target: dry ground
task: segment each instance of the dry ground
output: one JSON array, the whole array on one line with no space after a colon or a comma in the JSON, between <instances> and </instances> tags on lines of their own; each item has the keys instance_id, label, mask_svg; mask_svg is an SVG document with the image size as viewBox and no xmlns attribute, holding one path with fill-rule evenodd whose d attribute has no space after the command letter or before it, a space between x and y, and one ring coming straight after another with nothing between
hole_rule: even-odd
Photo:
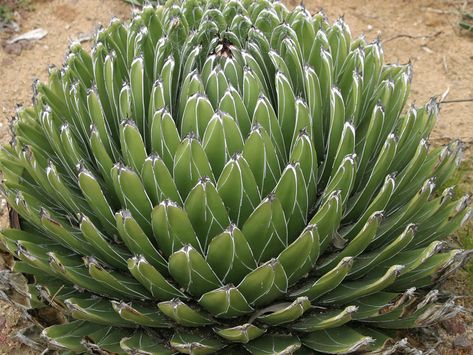
<instances>
[{"instance_id":1,"label":"dry ground","mask_svg":"<svg viewBox=\"0 0 473 355\"><path fill-rule=\"evenodd\" d=\"M323 8L331 21L343 14L355 37L363 31L368 39L373 39L379 34L383 41L387 62L404 63L411 60L414 66L414 77L412 85L411 100L421 105L432 96L439 96L449 88L448 100L473 98L473 35L460 31L458 25L460 11L467 9L473 12L473 4L466 1L444 0L397 1L383 0L353 0L349 1L329 0L306 0L305 5L311 12ZM61 65L69 41L91 34L99 24L107 24L112 16L127 18L131 12L130 7L118 0L43 0L33 2L35 11L22 14L20 20L21 32L41 27L49 32L45 38L29 46L0 48L0 102L3 114L0 115L0 143L9 141L8 120L13 115L16 103L29 104L31 97L31 85L34 79L47 80L47 65L52 64ZM441 117L433 134L432 141L436 144L442 144L454 138L459 138L465 142L466 159L468 160L462 182L464 190L472 191L471 185L473 162L469 147L473 140L473 102L441 104ZM0 354L27 354L32 352L11 337L23 323L14 309L6 303L0 301ZM467 353L472 350L453 348L451 342L457 332L471 335L471 326L464 328L461 321L436 329L436 334L440 334L442 341L436 350L443 354L454 354ZM470 292L468 278L461 272L457 277L446 284L445 288L467 296ZM12 34L0 33L0 42L4 43ZM471 299L465 298L461 300L471 310ZM299 1L288 0L290 6L298 5ZM6 226L6 217L2 216L3 226Z\"/></svg>"}]
</instances>

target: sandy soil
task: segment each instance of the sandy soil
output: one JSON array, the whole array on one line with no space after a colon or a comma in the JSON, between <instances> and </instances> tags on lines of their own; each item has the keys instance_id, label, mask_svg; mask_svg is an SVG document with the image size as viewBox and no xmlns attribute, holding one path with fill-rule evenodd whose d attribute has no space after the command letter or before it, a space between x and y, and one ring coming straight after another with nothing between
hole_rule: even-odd
<instances>
[{"instance_id":1,"label":"sandy soil","mask_svg":"<svg viewBox=\"0 0 473 355\"><path fill-rule=\"evenodd\" d=\"M363 31L369 40L381 35L387 62L404 63L411 60L414 66L411 100L421 105L432 96L439 96L449 88L448 100L466 99L473 98L473 36L459 30L458 23L461 11L467 9L473 12L473 5L467 1L443 0L392 1L386 0L353 0L344 2L337 0L305 0L305 6L313 12L323 8L332 21L343 14L355 37ZM0 117L0 143L9 141L8 120L13 115L16 103L29 104L31 99L31 84L36 77L44 81L47 77L47 65L52 64L61 65L69 41L91 34L99 23L107 24L112 16L127 18L130 13L130 7L118 0L42 0L35 3L35 11L23 15L20 22L22 32L41 27L47 30L49 34L43 39L26 47L0 48L0 102L3 113ZM432 141L439 144L458 137L465 142L466 157L471 161L472 157L469 147L473 140L473 102L441 104L441 118L433 134ZM32 352L13 339L12 335L24 324L17 313L8 303L0 302L0 354L27 354ZM456 326L448 325L435 331L443 338L438 351L444 354L468 353L471 349L452 348L452 341L457 333L471 334L471 329L462 329L464 321L460 319L460 329L451 330ZM470 292L465 277L461 275L449 282L444 286L466 296ZM4 43L12 34L0 33L0 42ZM289 5L294 6L301 2L289 0ZM463 299L465 306L472 306L468 299ZM467 180L471 180L472 171L467 171ZM6 217L2 216L2 226L6 225Z\"/></svg>"}]
</instances>

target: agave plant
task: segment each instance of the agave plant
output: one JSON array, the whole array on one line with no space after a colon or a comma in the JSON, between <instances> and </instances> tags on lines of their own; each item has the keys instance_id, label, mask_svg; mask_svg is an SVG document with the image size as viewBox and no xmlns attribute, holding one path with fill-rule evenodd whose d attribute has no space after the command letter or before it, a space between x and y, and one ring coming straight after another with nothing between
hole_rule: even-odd
<instances>
[{"instance_id":1,"label":"agave plant","mask_svg":"<svg viewBox=\"0 0 473 355\"><path fill-rule=\"evenodd\" d=\"M122 0L132 5L140 6L149 5L162 5L166 2L162 0Z\"/></svg>"},{"instance_id":2,"label":"agave plant","mask_svg":"<svg viewBox=\"0 0 473 355\"><path fill-rule=\"evenodd\" d=\"M433 99L423 107L404 110L411 79L411 65L385 65L380 43L352 37L342 18L330 25L321 12L312 16L302 5L290 11L281 3L264 0L186 0L145 7L127 24L114 18L108 28L99 30L91 55L77 44L72 44L62 69L50 68L49 84L36 83L33 108L20 108L12 125L13 141L1 151L4 196L20 217L21 229L3 230L2 241L16 260L12 270L27 275L30 307L53 306L65 315L66 323L50 326L41 332L51 347L74 352L162 354L250 353L254 354L331 353L394 351L406 345L405 341L391 341L396 329L425 326L455 314L459 308L429 287L458 266L468 253L448 247L443 240L471 216L467 195L456 200L453 187L444 187L460 161L460 143L429 150L428 138L438 115L438 105Z\"/></svg>"}]
</instances>

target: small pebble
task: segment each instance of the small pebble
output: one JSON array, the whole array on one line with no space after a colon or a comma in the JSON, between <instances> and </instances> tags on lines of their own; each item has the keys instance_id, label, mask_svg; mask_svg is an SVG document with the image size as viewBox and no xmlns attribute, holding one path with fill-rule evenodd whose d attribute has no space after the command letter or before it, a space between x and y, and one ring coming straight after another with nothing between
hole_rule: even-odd
<instances>
[{"instance_id":1,"label":"small pebble","mask_svg":"<svg viewBox=\"0 0 473 355\"><path fill-rule=\"evenodd\" d=\"M9 44L5 45L4 49L7 54L13 54L18 56L21 54L22 48L21 44L17 43L12 43L14 44Z\"/></svg>"},{"instance_id":2,"label":"small pebble","mask_svg":"<svg viewBox=\"0 0 473 355\"><path fill-rule=\"evenodd\" d=\"M467 335L458 335L453 341L453 346L456 348L460 348L464 349L471 348L472 344L470 340Z\"/></svg>"},{"instance_id":3,"label":"small pebble","mask_svg":"<svg viewBox=\"0 0 473 355\"><path fill-rule=\"evenodd\" d=\"M442 323L443 328L450 334L464 334L466 331L465 323L461 320L456 318L452 318L444 321ZM444 130L446 127L444 124L443 126Z\"/></svg>"}]
</instances>

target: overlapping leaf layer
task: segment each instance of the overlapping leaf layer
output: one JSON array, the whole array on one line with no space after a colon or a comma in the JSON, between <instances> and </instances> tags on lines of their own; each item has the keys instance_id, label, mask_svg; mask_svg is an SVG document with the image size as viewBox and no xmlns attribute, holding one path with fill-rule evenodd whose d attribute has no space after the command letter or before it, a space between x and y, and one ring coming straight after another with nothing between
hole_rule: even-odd
<instances>
[{"instance_id":1,"label":"overlapping leaf layer","mask_svg":"<svg viewBox=\"0 0 473 355\"><path fill-rule=\"evenodd\" d=\"M389 343L394 329L422 326L456 313L454 304L437 302L437 291L422 291L458 265L465 255L461 250L449 250L442 240L469 218L468 197L454 198L454 189L444 186L460 161L460 144L456 141L443 148L429 149L428 138L439 111L434 99L424 107L404 110L411 79L411 65L385 65L380 43L352 37L342 18L330 26L322 14L311 15L301 6L289 12L280 2L233 0L183 0L156 7L147 6L128 23L113 19L109 27L99 31L91 55L74 43L62 69L51 68L48 84L36 83L33 108L20 108L12 127L14 139L1 153L0 162L4 175L3 190L10 205L21 215L22 230L3 230L2 241L17 259L14 270L31 275L29 294L34 304L47 303L67 314L70 322L45 329L43 335L53 347L76 352L151 354L187 353L192 354L221 353L288 354L295 352L345 353L360 350L379 351L406 345Z\"/></svg>"}]
</instances>

